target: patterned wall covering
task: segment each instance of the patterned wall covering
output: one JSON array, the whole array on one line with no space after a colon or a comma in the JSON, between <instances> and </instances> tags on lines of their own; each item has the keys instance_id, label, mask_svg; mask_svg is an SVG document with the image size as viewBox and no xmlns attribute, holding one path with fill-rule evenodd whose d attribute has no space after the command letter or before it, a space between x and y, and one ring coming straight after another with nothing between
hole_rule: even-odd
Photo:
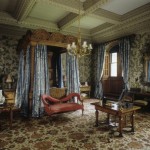
<instances>
[{"instance_id":1,"label":"patterned wall covering","mask_svg":"<svg viewBox=\"0 0 150 150\"><path fill-rule=\"evenodd\" d=\"M150 92L150 87L142 84L144 76L144 60L143 53L144 55L143 48L146 43L150 43L150 33L141 33L143 34L138 34L132 39L131 46L130 56L129 73L129 88L142 88L140 89L148 91ZM95 51L92 56L91 63L92 64L91 71L91 76L90 81L91 79L91 85L93 85L93 90L94 88L95 81L96 63L96 55L97 55L96 51ZM149 50L150 52L150 49Z\"/></svg>"},{"instance_id":2,"label":"patterned wall covering","mask_svg":"<svg viewBox=\"0 0 150 150\"><path fill-rule=\"evenodd\" d=\"M78 59L79 65L79 69L80 83L83 84L86 82L88 82L90 85L91 81L91 55L87 55L89 56L81 57ZM62 60L63 72L64 76L65 74L66 68L65 70L66 62L66 56L65 54L66 53L62 54Z\"/></svg>"},{"instance_id":3,"label":"patterned wall covering","mask_svg":"<svg viewBox=\"0 0 150 150\"><path fill-rule=\"evenodd\" d=\"M89 55L79 58L79 71L80 81L82 85L83 83L88 82L90 85L91 83L91 55Z\"/></svg>"},{"instance_id":4,"label":"patterned wall covering","mask_svg":"<svg viewBox=\"0 0 150 150\"><path fill-rule=\"evenodd\" d=\"M135 37L135 39L133 43L132 44L130 59L130 63L129 80L130 85L129 83L130 88L131 87L138 87L144 90L148 90L146 89L150 87L145 86L142 84L144 76L144 60L143 53L144 55L143 49L145 45L145 44L150 43L150 33L144 33L142 34L137 34Z\"/></svg>"},{"instance_id":5,"label":"patterned wall covering","mask_svg":"<svg viewBox=\"0 0 150 150\"><path fill-rule=\"evenodd\" d=\"M4 77L5 74L5 78L9 73L13 77L14 83L13 85L14 87L17 79L17 72L18 68L19 56L16 51L16 46L17 48L18 41L20 38L1 35L0 36L0 89L2 86L2 78L3 78L4 87L7 88L7 86L4 82L5 82L3 77Z\"/></svg>"},{"instance_id":6,"label":"patterned wall covering","mask_svg":"<svg viewBox=\"0 0 150 150\"><path fill-rule=\"evenodd\" d=\"M135 39L132 44L130 60L130 71L129 75L130 79L129 78L130 86L131 87L137 87L146 88L141 83L141 79L143 76L144 70L143 48L145 44L146 43L150 43L150 33L145 33L141 34L137 34L135 37ZM16 82L17 78L17 74L18 66L19 56L16 51L17 45L20 38L18 37L12 37L1 35L0 36L0 76L1 78L4 73L7 74L9 74L10 73L13 77ZM79 58L79 66L80 78L80 82L83 83L87 81L89 84L94 85L95 77L94 79L95 74L96 64L96 54L94 51L92 55L91 55ZM62 56L63 60L63 64L64 70L65 72L65 59L66 61L65 55ZM135 85L135 80L137 81Z\"/></svg>"},{"instance_id":7,"label":"patterned wall covering","mask_svg":"<svg viewBox=\"0 0 150 150\"><path fill-rule=\"evenodd\" d=\"M18 67L19 59L19 54L17 54L16 50L18 42L18 40L22 37L15 37L0 35L0 69L0 89L2 85L1 81L4 74L6 75L10 73L13 77L16 84L17 76ZM91 78L91 74L90 76L91 70L90 72L91 66L91 55L79 58L79 64L80 80L81 84L83 82L90 82ZM66 69L65 70L66 62L66 57L64 53L62 56L62 59L64 73ZM3 86L7 87L8 86L4 83L5 85ZM15 84L14 85L15 87Z\"/></svg>"}]
</instances>

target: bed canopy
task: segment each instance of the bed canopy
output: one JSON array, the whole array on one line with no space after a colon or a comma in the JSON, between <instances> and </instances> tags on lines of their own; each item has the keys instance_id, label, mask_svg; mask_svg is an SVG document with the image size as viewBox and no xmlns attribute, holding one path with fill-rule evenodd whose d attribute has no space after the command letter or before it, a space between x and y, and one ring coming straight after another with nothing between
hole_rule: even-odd
<instances>
[{"instance_id":1,"label":"bed canopy","mask_svg":"<svg viewBox=\"0 0 150 150\"><path fill-rule=\"evenodd\" d=\"M17 85L15 102L18 107L22 107L22 111L24 115L25 116L29 116L27 115L31 114L31 109L33 109L33 105L35 105L32 114L33 117L39 117L43 110L40 110L42 105L39 96L41 92L38 91L42 91L42 93L45 93L49 94L49 90L48 87L49 82L47 78L48 72L48 62L46 62L46 60L49 54L48 52L52 52L58 55L62 53L65 53L66 51L67 44L77 40L76 37L69 35L64 35L60 33L50 33L43 29L38 29L34 30L31 30L27 31L26 35L19 41L17 50L20 52L19 70L18 73L18 81ZM40 90L35 88L35 87L34 87L36 83L37 88L40 84L41 88ZM42 75L37 73L42 71ZM39 75L38 76L37 78L35 74ZM36 102L32 102L35 100L36 98ZM39 63L42 62L41 64ZM39 70L40 67L40 71Z\"/></svg>"}]
</instances>

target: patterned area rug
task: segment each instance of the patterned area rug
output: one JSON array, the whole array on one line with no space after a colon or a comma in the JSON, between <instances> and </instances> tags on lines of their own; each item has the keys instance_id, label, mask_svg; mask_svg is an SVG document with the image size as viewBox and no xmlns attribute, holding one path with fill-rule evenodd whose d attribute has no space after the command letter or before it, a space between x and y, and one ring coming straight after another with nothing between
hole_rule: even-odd
<instances>
[{"instance_id":1,"label":"patterned area rug","mask_svg":"<svg viewBox=\"0 0 150 150\"><path fill-rule=\"evenodd\" d=\"M138 112L135 117L135 133L124 132L121 138L111 134L110 128L102 123L100 127L95 127L95 111L94 107L90 103L98 100L94 100L90 99L84 102L85 109L83 117L80 110L73 112L54 115L51 117L45 116L39 119L35 118L31 118L28 120L23 119L16 114L15 114L13 122L13 127L11 130L9 129L8 118L4 117L4 115L0 114L0 121L1 125L0 134L0 150L150 150L150 141L149 143L150 136L150 113L142 113ZM99 120L105 120L106 114L100 112Z\"/></svg>"}]
</instances>

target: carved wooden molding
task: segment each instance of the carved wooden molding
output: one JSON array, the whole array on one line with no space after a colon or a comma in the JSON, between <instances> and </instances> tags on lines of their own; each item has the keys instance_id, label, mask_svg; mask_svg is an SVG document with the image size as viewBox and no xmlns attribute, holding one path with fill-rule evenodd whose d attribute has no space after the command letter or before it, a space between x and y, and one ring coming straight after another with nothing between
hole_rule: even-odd
<instances>
[{"instance_id":1,"label":"carved wooden molding","mask_svg":"<svg viewBox=\"0 0 150 150\"><path fill-rule=\"evenodd\" d=\"M50 35L46 30L42 29L37 29L39 30L34 30L31 34L31 41L35 41L39 42L43 40L49 40L50 39Z\"/></svg>"},{"instance_id":2,"label":"carved wooden molding","mask_svg":"<svg viewBox=\"0 0 150 150\"><path fill-rule=\"evenodd\" d=\"M28 45L35 46L37 44L42 44L46 45L55 46L66 48L68 43L72 43L74 40L74 43L77 39L76 37L69 35L64 35L60 33L50 33L43 29L39 29L35 30L31 31L32 30L27 31L26 35L21 39L18 45L18 49L20 50L21 49L26 49Z\"/></svg>"}]
</instances>

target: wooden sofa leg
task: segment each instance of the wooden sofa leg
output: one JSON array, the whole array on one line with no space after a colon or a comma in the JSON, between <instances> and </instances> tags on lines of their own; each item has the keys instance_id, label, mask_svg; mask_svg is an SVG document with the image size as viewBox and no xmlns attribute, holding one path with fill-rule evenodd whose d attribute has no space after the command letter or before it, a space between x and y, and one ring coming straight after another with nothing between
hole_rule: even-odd
<instances>
[{"instance_id":1,"label":"wooden sofa leg","mask_svg":"<svg viewBox=\"0 0 150 150\"><path fill-rule=\"evenodd\" d=\"M82 108L82 117L83 115L84 110Z\"/></svg>"}]
</instances>

